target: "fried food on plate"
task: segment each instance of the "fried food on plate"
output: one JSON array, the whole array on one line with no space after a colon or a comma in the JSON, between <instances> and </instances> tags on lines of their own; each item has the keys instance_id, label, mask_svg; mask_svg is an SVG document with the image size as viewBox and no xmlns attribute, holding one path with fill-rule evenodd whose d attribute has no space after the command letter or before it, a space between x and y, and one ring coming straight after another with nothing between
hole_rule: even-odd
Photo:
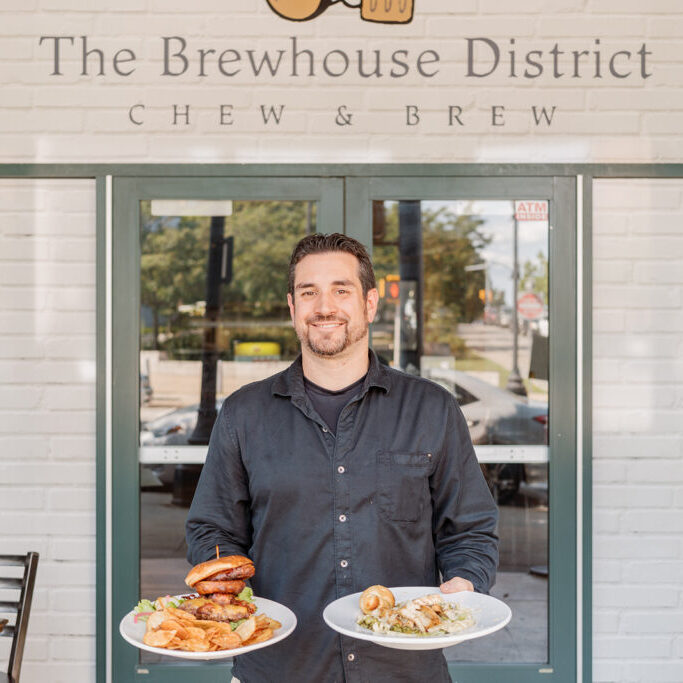
<instances>
[{"instance_id":1,"label":"fried food on plate","mask_svg":"<svg viewBox=\"0 0 683 683\"><path fill-rule=\"evenodd\" d=\"M379 609L384 610L393 608L395 604L395 600L394 596L390 590L384 586L380 585L373 585L364 590L360 598L360 608L364 614L368 614L373 611Z\"/></svg>"}]
</instances>

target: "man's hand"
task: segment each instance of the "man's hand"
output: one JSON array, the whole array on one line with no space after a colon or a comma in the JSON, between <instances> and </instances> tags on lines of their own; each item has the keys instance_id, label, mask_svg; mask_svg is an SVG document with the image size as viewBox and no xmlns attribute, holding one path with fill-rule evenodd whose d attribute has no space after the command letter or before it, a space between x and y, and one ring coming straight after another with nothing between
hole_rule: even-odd
<instances>
[{"instance_id":1,"label":"man's hand","mask_svg":"<svg viewBox=\"0 0 683 683\"><path fill-rule=\"evenodd\" d=\"M442 593L452 593L464 591L474 591L474 587L471 581L457 576L441 584L440 589Z\"/></svg>"}]
</instances>

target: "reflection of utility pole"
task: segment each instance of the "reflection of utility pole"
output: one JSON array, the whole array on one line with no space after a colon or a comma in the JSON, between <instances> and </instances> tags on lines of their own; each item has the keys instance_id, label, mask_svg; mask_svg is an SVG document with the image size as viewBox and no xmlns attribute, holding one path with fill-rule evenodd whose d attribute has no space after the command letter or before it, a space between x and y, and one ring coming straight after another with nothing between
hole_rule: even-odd
<instances>
[{"instance_id":1,"label":"reflection of utility pole","mask_svg":"<svg viewBox=\"0 0 683 683\"><path fill-rule=\"evenodd\" d=\"M490 293L489 271L488 262L484 261L480 263L469 265L464 268L465 272L471 272L483 270L484 272L485 283L484 294L485 292L484 301L484 321L487 322L490 305L490 301L492 297L492 292Z\"/></svg>"},{"instance_id":2,"label":"reflection of utility pole","mask_svg":"<svg viewBox=\"0 0 683 683\"><path fill-rule=\"evenodd\" d=\"M416 317L416 334L417 340L416 349L401 348L400 359L400 367L404 370L411 366L419 373L420 365L420 359L423 354L423 286L422 259L423 255L421 209L421 200L402 201L398 205L399 229L399 272L401 281L413 280L417 283L415 295ZM397 307L397 314L401 315L403 311L404 299L401 295L401 308Z\"/></svg>"},{"instance_id":3,"label":"reflection of utility pole","mask_svg":"<svg viewBox=\"0 0 683 683\"><path fill-rule=\"evenodd\" d=\"M512 308L513 348L513 366L508 378L506 389L511 392L523 396L527 395L518 367L518 313L517 309L518 287L519 272L518 261L518 223L513 202L513 219L514 223L513 240L513 285Z\"/></svg>"},{"instance_id":4,"label":"reflection of utility pole","mask_svg":"<svg viewBox=\"0 0 683 683\"><path fill-rule=\"evenodd\" d=\"M306 227L306 234L309 235L315 233L315 226L313 223L313 202L308 200L307 204Z\"/></svg>"},{"instance_id":5,"label":"reflection of utility pole","mask_svg":"<svg viewBox=\"0 0 683 683\"><path fill-rule=\"evenodd\" d=\"M224 238L225 217L221 216L212 216L211 221L207 273L205 322L202 352L202 365L201 396L197 424L188 441L191 444L208 444L212 428L217 416L216 403L216 381L218 356L217 329L221 303L221 284L230 282L232 278L232 261L233 237Z\"/></svg>"}]
</instances>

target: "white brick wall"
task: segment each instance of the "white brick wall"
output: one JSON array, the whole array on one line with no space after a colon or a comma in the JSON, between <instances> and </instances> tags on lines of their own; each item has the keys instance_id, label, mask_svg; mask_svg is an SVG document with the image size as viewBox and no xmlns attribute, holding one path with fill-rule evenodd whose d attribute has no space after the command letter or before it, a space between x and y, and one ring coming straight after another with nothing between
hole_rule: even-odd
<instances>
[{"instance_id":1,"label":"white brick wall","mask_svg":"<svg viewBox=\"0 0 683 683\"><path fill-rule=\"evenodd\" d=\"M594 681L683 681L683 661L680 635L683 630L683 495L683 327L683 180L598 180L594 190L594 472Z\"/></svg>"},{"instance_id":2,"label":"white brick wall","mask_svg":"<svg viewBox=\"0 0 683 683\"><path fill-rule=\"evenodd\" d=\"M82 683L94 681L95 577L95 207L94 182L78 180L0 180L0 553L23 553L36 549L41 555L21 682ZM8 655L9 639L0 639L0 669L4 668Z\"/></svg>"},{"instance_id":3,"label":"white brick wall","mask_svg":"<svg viewBox=\"0 0 683 683\"><path fill-rule=\"evenodd\" d=\"M258 162L355 161L359 162L608 161L677 161L683 156L683 58L680 48L683 4L677 0L515 0L416 0L413 23L390 26L361 21L358 10L337 3L311 22L289 22L275 15L263 0L226 3L218 0L127 0L113 5L105 0L4 0L0 5L0 161L173 161ZM323 56L331 49L383 51L385 72L391 66L389 56L395 49L409 50L413 71L406 78L292 77L289 69L275 78L255 78L245 71L232 78L220 75L215 54L207 62L206 76L198 76L197 48L241 50L246 65L245 50L288 49L291 35L299 39L299 48L315 51L319 73ZM573 70L571 50L595 50L594 38L601 39L603 68L615 50L637 51L644 41L649 51L650 78L552 78L548 52L556 42L564 53L561 71ZM484 36L497 40L503 57L497 71L485 79L465 77L466 38ZM189 73L177 78L161 77L161 36L184 36L193 56ZM507 77L509 38L515 38L519 66L528 50L543 50L545 73L537 79ZM38 44L39 35L76 36L76 46L63 45L64 76L51 76L52 56L48 43ZM91 75L81 76L79 39L88 36L88 47L105 50L105 76L98 76L91 56ZM413 74L415 57L423 50L436 49L441 57L437 77L426 79ZM129 77L116 76L112 67L113 54L125 48L136 52L135 72ZM558 106L552 128L533 124L530 106ZM282 124L263 126L259 105L286 104ZM191 105L189 126L172 125L172 105ZM354 114L353 126L340 129L335 123L337 108L344 103ZM128 108L136 103L146 105L144 126L133 126L128 119ZM407 129L404 106L419 104L422 123ZM448 105L462 106L464 127L448 127ZM491 127L491 106L505 106L505 127ZM233 126L219 125L221 104L234 105Z\"/></svg>"}]
</instances>

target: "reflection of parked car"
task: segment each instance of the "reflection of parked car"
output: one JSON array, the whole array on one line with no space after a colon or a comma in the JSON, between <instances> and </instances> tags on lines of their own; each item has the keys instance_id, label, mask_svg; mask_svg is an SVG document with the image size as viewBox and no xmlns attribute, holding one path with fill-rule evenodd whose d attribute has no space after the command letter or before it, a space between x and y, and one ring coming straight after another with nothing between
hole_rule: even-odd
<instances>
[{"instance_id":1,"label":"reflection of parked car","mask_svg":"<svg viewBox=\"0 0 683 683\"><path fill-rule=\"evenodd\" d=\"M141 405L146 404L150 402L153 396L153 391L149 377L147 374L140 374L140 399Z\"/></svg>"},{"instance_id":2,"label":"reflection of parked car","mask_svg":"<svg viewBox=\"0 0 683 683\"><path fill-rule=\"evenodd\" d=\"M147 422L142 422L140 430L140 446L187 445L189 437L197 422L199 403L179 408ZM216 400L216 409L220 410L223 399Z\"/></svg>"},{"instance_id":3,"label":"reflection of parked car","mask_svg":"<svg viewBox=\"0 0 683 683\"><path fill-rule=\"evenodd\" d=\"M477 445L547 445L547 430L548 408L545 402L529 401L525 398L499 388L461 371L437 368L430 371L430 378L454 394L465 416L473 442ZM515 495L521 483L526 478L525 465L518 463L485 463L482 467L490 487L495 492L498 503L505 503Z\"/></svg>"},{"instance_id":4,"label":"reflection of parked car","mask_svg":"<svg viewBox=\"0 0 683 683\"><path fill-rule=\"evenodd\" d=\"M437 368L430 371L429 377L455 395L469 426L473 444L536 445L547 443L547 403L543 402L531 401L483 381L464 372L451 369Z\"/></svg>"},{"instance_id":5,"label":"reflection of parked car","mask_svg":"<svg viewBox=\"0 0 683 683\"><path fill-rule=\"evenodd\" d=\"M179 408L147 422L141 423L140 434L140 446L177 446L188 445L188 441L197 423L199 403ZM186 490L194 491L202 466L194 465L155 464L147 466L158 482L167 489L174 489L174 502L181 500L188 503ZM216 410L220 410L223 399L216 400ZM181 492L177 491L178 487L184 490Z\"/></svg>"}]
</instances>

